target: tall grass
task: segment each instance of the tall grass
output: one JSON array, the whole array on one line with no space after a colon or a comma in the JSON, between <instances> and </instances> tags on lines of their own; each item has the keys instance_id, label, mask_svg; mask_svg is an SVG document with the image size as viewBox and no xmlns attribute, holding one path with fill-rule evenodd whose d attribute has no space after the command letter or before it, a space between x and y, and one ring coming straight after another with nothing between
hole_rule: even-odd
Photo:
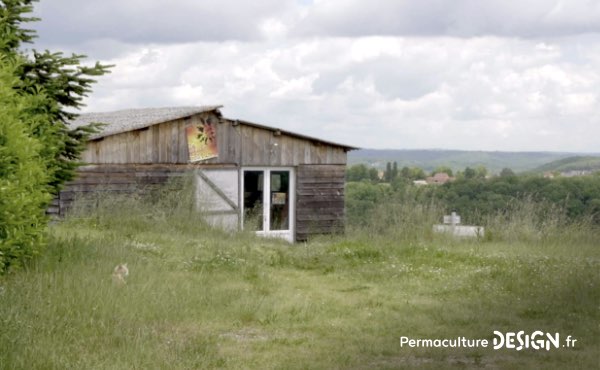
<instances>
[{"instance_id":1,"label":"tall grass","mask_svg":"<svg viewBox=\"0 0 600 370\"><path fill-rule=\"evenodd\" d=\"M462 215L463 219L478 219L486 231L483 236L473 241L479 243L494 242L517 243L539 246L550 246L573 245L592 247L600 246L600 228L595 222L593 216L575 218L569 218L564 205L535 200L529 197L522 199L514 199L506 205L502 211L489 215ZM362 204L354 199L349 200L354 206L358 203L359 207L350 210L347 228L348 234L355 238L363 237L367 239L375 238L404 243L423 241L453 242L450 235L437 235L432 232L432 225L441 223L443 216L450 212L442 202L433 198L421 197L418 191L408 188L401 192L388 192L379 195ZM466 239L460 239L461 243Z\"/></svg>"},{"instance_id":2,"label":"tall grass","mask_svg":"<svg viewBox=\"0 0 600 370\"><path fill-rule=\"evenodd\" d=\"M575 245L596 246L600 245L600 229L591 216L572 219L567 216L567 211L564 206L545 202L534 201L530 198L515 200L508 204L505 210L484 218L487 236L485 240L496 240L513 243L518 242L549 246L564 245Z\"/></svg>"},{"instance_id":3,"label":"tall grass","mask_svg":"<svg viewBox=\"0 0 600 370\"><path fill-rule=\"evenodd\" d=\"M362 214L362 218L360 222L348 223L347 228L350 235L355 238L364 235L369 238L382 238L396 241L397 242L413 242L421 240L430 240L433 236L432 225L436 224L444 213L442 206L434 201L421 202L411 195L406 196L393 196L379 201L373 208Z\"/></svg>"},{"instance_id":4,"label":"tall grass","mask_svg":"<svg viewBox=\"0 0 600 370\"><path fill-rule=\"evenodd\" d=\"M447 368L489 367L494 368L593 368L597 363L599 344L600 261L597 249L586 248L583 256L568 252L580 244L562 245L563 254L551 254L541 247L537 256L523 251L542 245L543 233L521 234L511 242L512 233L503 234L501 228L529 216L527 207L520 216L497 215L497 230L490 240L465 241L431 233L431 227L446 211L436 203L421 204L408 196L386 201L371 209L361 224L349 224L346 236L325 236L294 245L275 239L258 238L251 232L234 233L208 227L195 210L189 184L183 179L154 194L136 199L120 196L80 200L68 218L51 228L49 252L21 271L0 278L0 369L54 369L207 368L248 369ZM582 346L574 350L561 349L549 352L399 348L399 337L405 335L416 338L449 338L460 336L491 339L492 331L541 330L575 336ZM131 273L125 286L113 285L110 276L115 264L127 262ZM559 229L565 224L553 223L546 230ZM542 218L530 221L533 231Z\"/></svg>"},{"instance_id":5,"label":"tall grass","mask_svg":"<svg viewBox=\"0 0 600 370\"><path fill-rule=\"evenodd\" d=\"M163 186L136 193L120 193L99 191L79 197L68 211L66 221L71 223L80 222L107 229L127 230L132 233L150 227L166 231L208 229L202 213L198 211L195 200L194 185L194 180L192 176L186 175L179 177L172 178Z\"/></svg>"}]
</instances>

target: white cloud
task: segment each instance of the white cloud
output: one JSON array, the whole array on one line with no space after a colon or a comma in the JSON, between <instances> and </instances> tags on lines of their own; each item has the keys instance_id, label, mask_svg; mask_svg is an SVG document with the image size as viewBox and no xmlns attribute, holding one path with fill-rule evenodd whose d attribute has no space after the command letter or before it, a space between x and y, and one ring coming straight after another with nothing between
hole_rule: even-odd
<instances>
[{"instance_id":1,"label":"white cloud","mask_svg":"<svg viewBox=\"0 0 600 370\"><path fill-rule=\"evenodd\" d=\"M127 43L162 43L206 41L247 40L260 39L265 26L271 20L271 29L274 19L284 17L298 6L293 0L262 0L258 1L214 0L193 1L187 0L172 0L167 2L156 0L84 0L54 0L40 2L36 7L36 13L44 20L37 27L44 43L52 44L63 43L82 43L90 40L103 39L111 39Z\"/></svg>"},{"instance_id":2,"label":"white cloud","mask_svg":"<svg viewBox=\"0 0 600 370\"><path fill-rule=\"evenodd\" d=\"M596 138L600 136L600 88L600 37L597 33L599 8L594 2L536 0L525 3L474 0L413 2L373 0L368 7L356 0L324 0L312 2L275 1L223 3L175 1L166 11L156 2L79 2L56 0L42 9L45 25L39 29L49 34L42 40L66 51L89 47L91 55L116 66L112 74L101 78L88 102L88 111L150 106L224 104L224 115L258 122L358 146L382 148L446 148L496 150L531 150L600 151Z\"/></svg>"},{"instance_id":3,"label":"white cloud","mask_svg":"<svg viewBox=\"0 0 600 370\"><path fill-rule=\"evenodd\" d=\"M349 36L353 37L375 35L431 36L448 35L461 37L483 36L487 35L529 37L569 35L600 31L600 3L587 0L530 0L526 1L486 0L457 0L453 1L441 0L372 0L367 3L360 0L328 0L316 2L296 28L296 32L305 35Z\"/></svg>"}]
</instances>

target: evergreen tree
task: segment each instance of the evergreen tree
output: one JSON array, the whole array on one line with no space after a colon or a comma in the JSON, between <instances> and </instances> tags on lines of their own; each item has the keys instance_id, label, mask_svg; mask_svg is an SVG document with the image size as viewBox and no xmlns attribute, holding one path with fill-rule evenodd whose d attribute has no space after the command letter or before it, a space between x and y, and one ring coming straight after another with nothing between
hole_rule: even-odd
<instances>
[{"instance_id":1,"label":"evergreen tree","mask_svg":"<svg viewBox=\"0 0 600 370\"><path fill-rule=\"evenodd\" d=\"M43 247L43 230L46 224L45 210L47 203L51 198L46 169L47 163L42 154L43 144L32 135L31 127L45 125L51 118L46 114L32 114L27 111L39 104L45 104L47 99L43 94L18 94L14 87L20 82L15 76L15 62L0 57L0 273L11 267L16 266L39 253Z\"/></svg>"},{"instance_id":2,"label":"evergreen tree","mask_svg":"<svg viewBox=\"0 0 600 370\"><path fill-rule=\"evenodd\" d=\"M91 91L91 86L96 81L92 78L106 74L111 66L96 63L92 68L79 65L86 56L74 54L66 58L61 52L39 51L33 50L30 56L19 49L23 43L30 43L36 36L35 31L23 27L24 23L40 20L25 15L32 12L34 0L1 0L0 5L0 49L2 57L12 59L19 59L15 73L19 80L14 88L25 94L35 95L42 90L47 99L28 109L30 114L46 113L50 115L50 120L32 127L31 134L40 140L43 146L42 155L50 159L46 164L49 185L56 194L63 183L73 178L81 154L90 135L98 129L98 125L91 125L73 129L68 127L67 122L78 116L72 112L84 106L82 101Z\"/></svg>"},{"instance_id":3,"label":"evergreen tree","mask_svg":"<svg viewBox=\"0 0 600 370\"><path fill-rule=\"evenodd\" d=\"M391 162L387 162L386 165L386 169L384 173L384 181L387 182L391 182L392 176L392 166Z\"/></svg>"},{"instance_id":4,"label":"evergreen tree","mask_svg":"<svg viewBox=\"0 0 600 370\"><path fill-rule=\"evenodd\" d=\"M510 177L515 176L514 170L513 172L512 169L508 168L503 168L500 173L500 177Z\"/></svg>"},{"instance_id":5,"label":"evergreen tree","mask_svg":"<svg viewBox=\"0 0 600 370\"><path fill-rule=\"evenodd\" d=\"M71 130L66 123L78 116L66 109L79 109L83 104L81 100L91 92L91 85L95 82L91 77L103 75L108 72L109 67L98 63L92 67L79 66L84 55L65 57L61 53L39 52L26 53L20 49L23 43L31 42L35 36L35 31L23 27L24 23L39 20L25 15L32 11L35 0L0 0L0 273L21 264L26 260L40 253L43 248L43 233L47 220L45 212L52 195L58 192L62 184L75 176L75 169L86 141L99 126L93 125Z\"/></svg>"}]
</instances>

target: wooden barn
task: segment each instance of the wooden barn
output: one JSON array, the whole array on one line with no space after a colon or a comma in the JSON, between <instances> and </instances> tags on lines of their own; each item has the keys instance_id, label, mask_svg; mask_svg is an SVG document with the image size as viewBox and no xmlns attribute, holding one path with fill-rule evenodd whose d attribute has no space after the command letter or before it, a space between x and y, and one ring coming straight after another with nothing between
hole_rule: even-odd
<instances>
[{"instance_id":1,"label":"wooden barn","mask_svg":"<svg viewBox=\"0 0 600 370\"><path fill-rule=\"evenodd\" d=\"M94 192L136 192L165 183L170 177L193 173L197 206L209 222L230 228L254 229L260 235L282 237L290 241L302 241L314 234L337 233L344 230L344 187L347 152L355 148L246 121L228 119L221 116L220 106L204 106L123 110L114 112L83 114L70 125L74 127L94 122L104 124L102 132L91 137L81 160L87 164L78 170L79 176L61 191L50 213L62 215L76 197Z\"/></svg>"}]
</instances>

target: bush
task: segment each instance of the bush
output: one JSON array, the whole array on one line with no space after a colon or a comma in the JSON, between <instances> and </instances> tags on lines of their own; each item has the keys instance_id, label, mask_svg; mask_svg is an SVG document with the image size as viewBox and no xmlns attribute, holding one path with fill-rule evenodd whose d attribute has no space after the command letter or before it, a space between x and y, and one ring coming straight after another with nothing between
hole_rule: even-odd
<instances>
[{"instance_id":1,"label":"bush","mask_svg":"<svg viewBox=\"0 0 600 370\"><path fill-rule=\"evenodd\" d=\"M363 180L362 182L348 182L345 189L346 197L346 219L350 225L363 225L368 221L369 215L376 207L384 199L391 194L390 187L383 184L372 184Z\"/></svg>"},{"instance_id":2,"label":"bush","mask_svg":"<svg viewBox=\"0 0 600 370\"><path fill-rule=\"evenodd\" d=\"M50 199L45 161L40 154L42 147L41 143L31 135L31 129L48 118L44 115L28 113L45 98L43 94L20 96L13 88L18 81L14 76L15 66L5 59L0 59L0 274L10 267L19 266L26 260L38 254L43 247L43 234L46 223L45 209Z\"/></svg>"}]
</instances>

